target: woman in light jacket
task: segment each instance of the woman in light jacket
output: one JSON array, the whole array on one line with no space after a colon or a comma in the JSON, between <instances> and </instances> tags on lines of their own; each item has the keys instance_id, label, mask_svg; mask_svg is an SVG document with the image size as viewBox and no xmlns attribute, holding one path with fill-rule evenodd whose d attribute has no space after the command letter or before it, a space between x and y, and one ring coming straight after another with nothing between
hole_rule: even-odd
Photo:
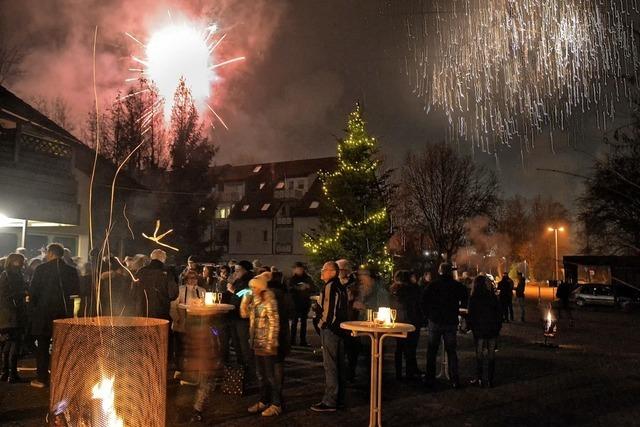
<instances>
[{"instance_id":1,"label":"woman in light jacket","mask_svg":"<svg viewBox=\"0 0 640 427\"><path fill-rule=\"evenodd\" d=\"M240 308L241 317L250 319L249 342L255 356L257 376L260 384L260 401L248 408L249 412L254 414L261 413L264 417L281 415L282 409L282 395L281 384L276 378L275 369L278 351L279 323L279 317L276 297L272 291L268 289L268 283L271 278L271 272L265 272L250 280L249 285L251 292L243 296Z\"/></svg>"}]
</instances>

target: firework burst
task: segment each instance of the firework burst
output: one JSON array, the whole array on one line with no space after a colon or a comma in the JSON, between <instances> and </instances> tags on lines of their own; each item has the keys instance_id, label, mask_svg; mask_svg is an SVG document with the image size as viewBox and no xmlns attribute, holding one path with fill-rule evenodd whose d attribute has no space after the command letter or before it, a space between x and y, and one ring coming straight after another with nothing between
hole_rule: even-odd
<instances>
[{"instance_id":1,"label":"firework burst","mask_svg":"<svg viewBox=\"0 0 640 427\"><path fill-rule=\"evenodd\" d=\"M196 103L202 112L206 105L213 113L213 118L219 121L226 127L220 116L208 105L215 88L215 84L219 79L216 70L221 67L244 60L244 56L235 57L218 61L215 52L227 34L218 34L217 24L203 25L185 19L175 23L170 14L171 22L165 26L151 33L146 44L129 32L125 34L142 47L144 51L144 57L133 55L132 60L138 64L136 68L132 68L128 70L137 73L150 81L157 87L160 97L164 104L165 119L169 117L172 107L173 96L179 84L180 79L184 79ZM132 77L126 81L135 81L140 77ZM146 113L152 115L157 107Z\"/></svg>"},{"instance_id":2,"label":"firework burst","mask_svg":"<svg viewBox=\"0 0 640 427\"><path fill-rule=\"evenodd\" d=\"M406 21L410 54L407 58L407 72L427 112L434 108L444 111L449 122L452 139L469 140L486 151L494 151L498 143L509 144L514 140L524 141L528 148L535 137L547 129L565 130L573 118L587 112L594 112L599 127L603 128L614 116L616 103L623 97L630 98L628 80L636 77L639 66L634 21L637 17L637 0L435 0L419 2L420 9L412 11Z\"/></svg>"}]
</instances>

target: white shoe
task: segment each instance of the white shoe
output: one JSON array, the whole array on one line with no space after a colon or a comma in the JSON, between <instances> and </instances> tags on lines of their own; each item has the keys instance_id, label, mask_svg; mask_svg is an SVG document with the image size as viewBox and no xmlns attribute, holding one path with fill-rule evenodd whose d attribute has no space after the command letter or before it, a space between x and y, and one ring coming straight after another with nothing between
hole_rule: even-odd
<instances>
[{"instance_id":1,"label":"white shoe","mask_svg":"<svg viewBox=\"0 0 640 427\"><path fill-rule=\"evenodd\" d=\"M44 383L38 380L33 379L30 383L31 386L37 388L45 388L47 385Z\"/></svg>"},{"instance_id":2,"label":"white shoe","mask_svg":"<svg viewBox=\"0 0 640 427\"><path fill-rule=\"evenodd\" d=\"M173 378L175 379L179 379L182 373L181 372L181 371L176 370L174 373Z\"/></svg>"}]
</instances>

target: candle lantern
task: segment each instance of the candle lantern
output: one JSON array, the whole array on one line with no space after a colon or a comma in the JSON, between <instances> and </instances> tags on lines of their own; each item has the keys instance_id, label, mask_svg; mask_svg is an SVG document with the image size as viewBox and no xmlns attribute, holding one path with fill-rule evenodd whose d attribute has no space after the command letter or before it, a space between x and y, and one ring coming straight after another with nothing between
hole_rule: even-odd
<instances>
[{"instance_id":1,"label":"candle lantern","mask_svg":"<svg viewBox=\"0 0 640 427\"><path fill-rule=\"evenodd\" d=\"M391 313L391 309L388 307L380 307L378 310L378 315L377 319L378 323L379 323L385 326L388 326L392 324Z\"/></svg>"}]
</instances>

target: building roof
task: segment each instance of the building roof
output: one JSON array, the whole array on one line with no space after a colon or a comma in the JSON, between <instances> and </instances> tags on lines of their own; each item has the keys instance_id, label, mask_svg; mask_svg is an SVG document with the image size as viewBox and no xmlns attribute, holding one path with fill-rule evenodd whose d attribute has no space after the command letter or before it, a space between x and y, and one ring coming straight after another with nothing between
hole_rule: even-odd
<instances>
[{"instance_id":1,"label":"building roof","mask_svg":"<svg viewBox=\"0 0 640 427\"><path fill-rule=\"evenodd\" d=\"M75 167L87 175L91 175L95 151L62 127L25 101L0 84L0 112L8 115L20 122L28 123L44 135L70 145L75 151ZM117 166L100 154L98 160L98 172L96 176L98 182L110 183ZM120 184L133 188L144 188L134 179L122 171L118 176Z\"/></svg>"},{"instance_id":2,"label":"building roof","mask_svg":"<svg viewBox=\"0 0 640 427\"><path fill-rule=\"evenodd\" d=\"M304 177L322 170L326 171L335 169L337 160L335 156L322 158L303 159L287 161L267 163L258 163L234 166L227 164L213 167L213 172L216 176L218 182L233 182L262 180L264 182L287 178Z\"/></svg>"},{"instance_id":3,"label":"building roof","mask_svg":"<svg viewBox=\"0 0 640 427\"><path fill-rule=\"evenodd\" d=\"M337 160L334 156L326 158L305 159L281 162L235 166L228 165L217 167L216 173L218 181L223 183L240 182L245 183L245 193L243 198L234 205L230 215L230 219L273 218L284 204L290 206L292 217L317 216L321 199L321 185L316 173L323 171L331 171L335 169ZM277 198L275 194L278 183L288 178L310 177L314 177L305 194L299 199L287 198L289 199ZM310 205L316 201L313 208Z\"/></svg>"}]
</instances>

